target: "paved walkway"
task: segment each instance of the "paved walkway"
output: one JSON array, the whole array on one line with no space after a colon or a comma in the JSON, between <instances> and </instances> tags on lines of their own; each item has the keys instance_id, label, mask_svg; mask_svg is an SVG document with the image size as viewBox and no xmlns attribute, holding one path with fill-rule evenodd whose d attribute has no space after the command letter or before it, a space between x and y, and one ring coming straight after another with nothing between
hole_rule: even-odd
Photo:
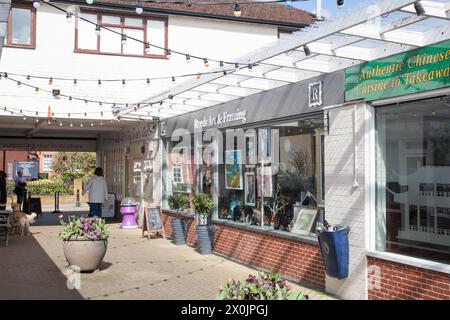
<instances>
[{"instance_id":1,"label":"paved walkway","mask_svg":"<svg viewBox=\"0 0 450 320\"><path fill-rule=\"evenodd\" d=\"M81 290L69 290L66 285L69 274L66 269L67 264L58 234L61 228L58 224L57 215L46 213L31 229L34 235L22 238L13 236L8 247L0 242L0 299L200 299L215 299L218 287L230 278L245 279L248 274L254 274L258 271L216 255L202 256L191 247L174 245L170 240L160 239L142 240L140 230L121 230L118 223L110 224L111 235L108 250L100 270L90 274L81 273ZM309 295L311 299L333 299L319 292L293 285L293 291L301 291Z\"/></svg>"}]
</instances>

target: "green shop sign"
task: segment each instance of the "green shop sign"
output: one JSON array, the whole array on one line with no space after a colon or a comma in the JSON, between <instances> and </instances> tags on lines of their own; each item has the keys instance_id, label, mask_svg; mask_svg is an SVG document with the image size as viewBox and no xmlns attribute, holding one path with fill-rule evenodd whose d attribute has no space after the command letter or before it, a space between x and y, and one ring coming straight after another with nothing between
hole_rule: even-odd
<instances>
[{"instance_id":1,"label":"green shop sign","mask_svg":"<svg viewBox=\"0 0 450 320\"><path fill-rule=\"evenodd\" d=\"M369 101L386 98L421 92L450 86L450 39L443 42L430 46L410 51L406 53L375 61L368 62L349 68L345 72L345 100L348 101L363 99Z\"/></svg>"}]
</instances>

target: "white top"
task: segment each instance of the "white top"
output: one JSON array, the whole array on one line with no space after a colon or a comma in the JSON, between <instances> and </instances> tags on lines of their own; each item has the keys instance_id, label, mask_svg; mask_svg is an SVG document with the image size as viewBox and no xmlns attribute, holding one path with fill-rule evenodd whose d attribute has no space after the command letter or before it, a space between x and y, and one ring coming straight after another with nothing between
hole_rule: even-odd
<instances>
[{"instance_id":1,"label":"white top","mask_svg":"<svg viewBox=\"0 0 450 320\"><path fill-rule=\"evenodd\" d=\"M108 198L108 194L106 182L104 178L105 177L93 175L93 177L89 179L85 186L85 190L89 193L89 202L94 203L101 203L105 202Z\"/></svg>"}]
</instances>

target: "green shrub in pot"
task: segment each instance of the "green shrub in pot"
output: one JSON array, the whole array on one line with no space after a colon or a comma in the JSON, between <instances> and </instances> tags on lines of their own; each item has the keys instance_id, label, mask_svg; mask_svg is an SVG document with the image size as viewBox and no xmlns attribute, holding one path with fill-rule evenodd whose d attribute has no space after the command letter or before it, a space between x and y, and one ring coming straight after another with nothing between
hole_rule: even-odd
<instances>
[{"instance_id":1,"label":"green shrub in pot","mask_svg":"<svg viewBox=\"0 0 450 320\"><path fill-rule=\"evenodd\" d=\"M212 199L210 195L208 194L200 193L194 195L192 202L195 212L199 217L198 222L199 225L206 225L207 223L207 219L211 214L214 207L214 204Z\"/></svg>"},{"instance_id":2,"label":"green shrub in pot","mask_svg":"<svg viewBox=\"0 0 450 320\"><path fill-rule=\"evenodd\" d=\"M183 210L187 208L189 204L189 200L188 197L182 194L176 194L168 197L168 204L171 209L176 211L178 212Z\"/></svg>"}]
</instances>

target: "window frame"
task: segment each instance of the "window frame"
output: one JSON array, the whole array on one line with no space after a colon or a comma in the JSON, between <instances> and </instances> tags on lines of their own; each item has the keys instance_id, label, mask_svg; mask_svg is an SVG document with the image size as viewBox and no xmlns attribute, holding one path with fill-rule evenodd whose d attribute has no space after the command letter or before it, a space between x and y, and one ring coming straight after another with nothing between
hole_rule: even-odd
<instances>
[{"instance_id":1,"label":"window frame","mask_svg":"<svg viewBox=\"0 0 450 320\"><path fill-rule=\"evenodd\" d=\"M8 15L8 22L7 27L6 42L3 47L17 48L28 49L36 49L36 19L37 21L36 9L32 5L28 3L19 2L17 3L12 3ZM12 43L12 10L15 8L26 9L31 12L30 31L30 44L20 44Z\"/></svg>"},{"instance_id":2,"label":"window frame","mask_svg":"<svg viewBox=\"0 0 450 320\"><path fill-rule=\"evenodd\" d=\"M168 16L148 15L141 15L137 17L134 15L108 11L101 11L83 8L81 9L81 13L97 15L97 24L109 28L133 29L138 30L142 30L144 34L144 42L148 42L147 21L151 20L164 22L164 48L168 49ZM83 49L78 47L78 28L75 28L75 36L74 53L82 53L103 55L127 57L149 58L158 59L167 59L167 51L160 55L158 54L146 54L144 44L143 47L143 51L141 55L137 54L123 54L123 46L121 43L121 53L106 52L102 52L100 46L100 39L101 35L97 37L97 46L96 50L88 49ZM113 16L120 17L120 25L103 23L102 20L102 16ZM142 27L133 26L131 25L125 25L125 18L138 19L142 19L143 21ZM132 39L127 41L133 41Z\"/></svg>"},{"instance_id":3,"label":"window frame","mask_svg":"<svg viewBox=\"0 0 450 320\"><path fill-rule=\"evenodd\" d=\"M43 155L42 170L45 172L50 172L52 171L52 167L54 159L55 158L51 155ZM47 168L46 165L47 165L50 164L50 168Z\"/></svg>"}]
</instances>

